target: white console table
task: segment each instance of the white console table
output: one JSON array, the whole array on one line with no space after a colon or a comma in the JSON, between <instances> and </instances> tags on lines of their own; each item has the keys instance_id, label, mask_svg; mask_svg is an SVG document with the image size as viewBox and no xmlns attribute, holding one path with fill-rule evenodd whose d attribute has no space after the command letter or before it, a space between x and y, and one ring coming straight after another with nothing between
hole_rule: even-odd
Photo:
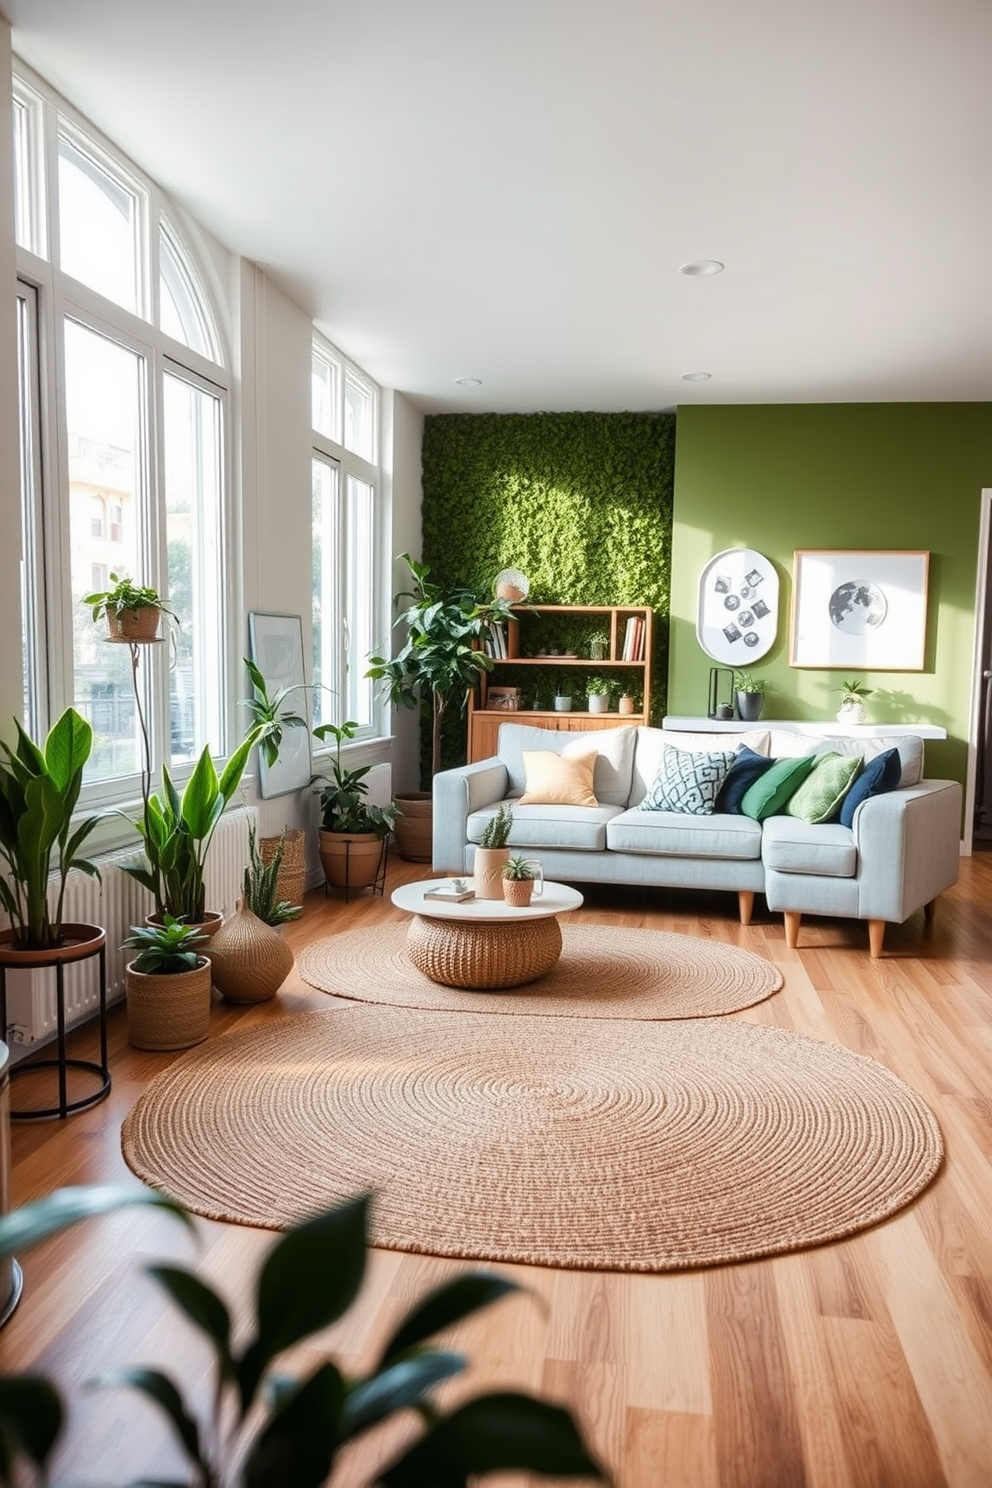
<instances>
[{"instance_id":1,"label":"white console table","mask_svg":"<svg viewBox=\"0 0 992 1488\"><path fill-rule=\"evenodd\" d=\"M789 720L762 717L759 721L749 722L739 719L726 720L703 717L669 716L663 718L662 726L666 729L678 732L738 733L751 730L775 729L813 737L846 738L901 736L909 734L923 739L938 740L947 739L946 730L939 726L921 723L845 725L834 722L811 720Z\"/></svg>"}]
</instances>

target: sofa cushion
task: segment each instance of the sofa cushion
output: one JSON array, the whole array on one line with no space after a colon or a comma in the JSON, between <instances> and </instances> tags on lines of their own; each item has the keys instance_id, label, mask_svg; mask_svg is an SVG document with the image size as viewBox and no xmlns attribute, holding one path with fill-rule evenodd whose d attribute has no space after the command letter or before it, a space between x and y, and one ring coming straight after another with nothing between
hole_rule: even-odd
<instances>
[{"instance_id":1,"label":"sofa cushion","mask_svg":"<svg viewBox=\"0 0 992 1488\"><path fill-rule=\"evenodd\" d=\"M762 828L754 821L740 815L693 816L682 813L648 811L632 808L611 819L606 830L607 847L614 851L699 858L752 860L760 858Z\"/></svg>"},{"instance_id":2,"label":"sofa cushion","mask_svg":"<svg viewBox=\"0 0 992 1488\"><path fill-rule=\"evenodd\" d=\"M839 819L842 826L851 827L857 806L865 799L896 789L901 784L902 763L898 749L892 748L867 762L841 804Z\"/></svg>"},{"instance_id":3,"label":"sofa cushion","mask_svg":"<svg viewBox=\"0 0 992 1488\"><path fill-rule=\"evenodd\" d=\"M696 752L707 752L716 749L735 752L743 745L762 755L769 755L767 731L750 731L742 733L712 734L694 734L643 726L636 729L636 743L629 803L635 807L644 799L655 779L660 768L663 748L668 747Z\"/></svg>"},{"instance_id":4,"label":"sofa cushion","mask_svg":"<svg viewBox=\"0 0 992 1488\"><path fill-rule=\"evenodd\" d=\"M792 816L776 815L763 823L761 857L767 869L788 873L816 875L827 877L850 878L857 872L858 855L851 830L838 824L810 824Z\"/></svg>"},{"instance_id":5,"label":"sofa cushion","mask_svg":"<svg viewBox=\"0 0 992 1488\"><path fill-rule=\"evenodd\" d=\"M596 798L601 804L625 807L630 795L636 728L630 725L578 733L537 728L532 725L500 724L497 752L507 771L509 796L520 796L525 788L524 751L548 751L569 756L592 752L596 754L593 788Z\"/></svg>"},{"instance_id":6,"label":"sofa cushion","mask_svg":"<svg viewBox=\"0 0 992 1488\"><path fill-rule=\"evenodd\" d=\"M596 754L584 753L573 757L549 751L524 751L523 755L525 774L525 789L518 802L519 806L553 805L593 807L600 805L592 789Z\"/></svg>"},{"instance_id":7,"label":"sofa cushion","mask_svg":"<svg viewBox=\"0 0 992 1488\"><path fill-rule=\"evenodd\" d=\"M888 736L826 737L801 735L772 727L768 752L775 757L793 757L810 753L832 752L861 756L866 764L892 747L898 750L902 767L900 784L906 786L918 784L924 775L924 742L919 736L911 734Z\"/></svg>"},{"instance_id":8,"label":"sofa cushion","mask_svg":"<svg viewBox=\"0 0 992 1488\"><path fill-rule=\"evenodd\" d=\"M813 769L786 803L783 813L814 824L836 820L848 791L863 765L861 756L827 752L816 755Z\"/></svg>"},{"instance_id":9,"label":"sofa cushion","mask_svg":"<svg viewBox=\"0 0 992 1488\"><path fill-rule=\"evenodd\" d=\"M685 751L665 746L658 772L648 792L638 808L644 811L664 811L696 815L711 815L718 793L736 757L732 751L713 751L703 752Z\"/></svg>"},{"instance_id":10,"label":"sofa cushion","mask_svg":"<svg viewBox=\"0 0 992 1488\"><path fill-rule=\"evenodd\" d=\"M740 814L743 796L752 784L773 765L773 760L753 750L743 744L738 751L733 765L721 788L715 807L717 813Z\"/></svg>"},{"instance_id":11,"label":"sofa cushion","mask_svg":"<svg viewBox=\"0 0 992 1488\"><path fill-rule=\"evenodd\" d=\"M789 759L776 759L769 770L765 772L747 790L741 802L741 813L760 822L782 811L786 803L813 768L814 756L807 755Z\"/></svg>"},{"instance_id":12,"label":"sofa cushion","mask_svg":"<svg viewBox=\"0 0 992 1488\"><path fill-rule=\"evenodd\" d=\"M558 848L592 852L605 850L607 846L607 822L621 814L619 806L601 806L591 808L547 805L527 807L515 800L511 803L514 815L510 844L513 848L540 849ZM494 806L471 814L467 821L467 835L469 842L478 844L485 826L498 808Z\"/></svg>"}]
</instances>

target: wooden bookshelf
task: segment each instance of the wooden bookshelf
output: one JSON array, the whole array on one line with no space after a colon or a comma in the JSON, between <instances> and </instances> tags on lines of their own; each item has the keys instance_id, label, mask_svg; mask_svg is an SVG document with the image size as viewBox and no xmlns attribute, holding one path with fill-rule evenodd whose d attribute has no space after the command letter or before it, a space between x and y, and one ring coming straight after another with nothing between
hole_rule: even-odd
<instances>
[{"instance_id":1,"label":"wooden bookshelf","mask_svg":"<svg viewBox=\"0 0 992 1488\"><path fill-rule=\"evenodd\" d=\"M612 728L627 724L648 724L650 708L653 610L644 606L527 605L505 625L505 656L493 656L493 671L481 675L478 699L470 697L468 715L468 759L469 763L495 755L500 724L515 721L560 732ZM533 707L525 696L524 706L516 709L490 707L489 688L504 685L509 668L519 677L534 673L535 686L550 698L555 680L567 680L572 693L581 690L584 680L601 673L618 683L627 683L638 701L634 713L620 714L614 704L610 712L596 713L575 709L560 713L549 706ZM541 616L575 621L574 632L586 630L590 639L597 631L609 636L606 654L598 660L589 655L589 644L576 644L574 654L542 654ZM636 658L624 659L629 625L639 625Z\"/></svg>"}]
</instances>

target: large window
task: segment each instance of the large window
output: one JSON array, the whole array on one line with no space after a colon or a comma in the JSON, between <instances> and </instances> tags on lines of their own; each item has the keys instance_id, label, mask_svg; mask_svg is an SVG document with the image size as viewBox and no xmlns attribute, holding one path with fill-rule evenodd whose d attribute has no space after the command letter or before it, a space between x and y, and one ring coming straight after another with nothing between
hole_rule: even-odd
<instances>
[{"instance_id":1,"label":"large window","mask_svg":"<svg viewBox=\"0 0 992 1488\"><path fill-rule=\"evenodd\" d=\"M70 702L93 722L97 737L85 778L88 797L113 801L133 795L142 762L129 647L108 644L80 600L121 574L158 590L178 619L171 641L142 651L136 676L151 737L153 772L166 762L178 772L207 744L219 755L228 750L227 724L233 721L224 605L228 524L226 466L228 375L222 364L220 333L201 274L177 227L175 214L156 187L32 75L14 80L15 196L19 270L19 354L21 401L25 717L37 736Z\"/></svg>"},{"instance_id":2,"label":"large window","mask_svg":"<svg viewBox=\"0 0 992 1488\"><path fill-rule=\"evenodd\" d=\"M377 498L377 389L322 339L314 342L312 357L313 633L314 723L351 720L359 724L359 737L379 733L377 700L371 683L365 676L369 657L381 641L375 630L377 611L376 562L379 522Z\"/></svg>"}]
</instances>

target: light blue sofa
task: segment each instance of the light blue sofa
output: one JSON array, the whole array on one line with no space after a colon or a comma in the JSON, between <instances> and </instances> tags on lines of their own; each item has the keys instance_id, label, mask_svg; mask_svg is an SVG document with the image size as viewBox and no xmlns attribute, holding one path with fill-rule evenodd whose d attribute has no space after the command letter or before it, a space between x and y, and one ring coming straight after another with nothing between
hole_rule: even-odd
<instances>
[{"instance_id":1,"label":"light blue sofa","mask_svg":"<svg viewBox=\"0 0 992 1488\"><path fill-rule=\"evenodd\" d=\"M433 869L438 874L471 874L475 848L487 823L504 800L515 808L510 846L538 856L547 879L576 883L621 883L736 892L742 925L750 922L755 892L764 892L769 909L784 913L787 944L796 946L803 913L868 920L871 955L881 954L886 923L901 923L922 907L930 918L936 897L958 879L962 792L957 782L923 779L923 742L916 736L813 739L768 727L715 738L639 726L596 731L557 732L508 722L500 727L497 756L436 775L433 792ZM903 775L898 789L859 804L850 828L834 823L812 825L785 815L767 817L763 824L741 815L698 816L636 809L655 779L665 744L688 750L736 749L741 743L772 757L829 751L872 755L898 747ZM517 806L524 787L524 751L539 750L561 753L578 748L598 751L593 784L598 806Z\"/></svg>"}]
</instances>

